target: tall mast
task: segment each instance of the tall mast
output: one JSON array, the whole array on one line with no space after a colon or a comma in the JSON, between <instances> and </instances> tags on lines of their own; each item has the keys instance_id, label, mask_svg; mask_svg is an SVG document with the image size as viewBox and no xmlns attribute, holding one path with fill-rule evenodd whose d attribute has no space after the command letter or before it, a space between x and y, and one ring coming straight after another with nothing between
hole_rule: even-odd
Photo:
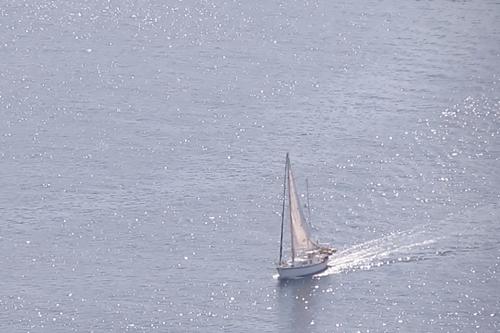
<instances>
[{"instance_id":1,"label":"tall mast","mask_svg":"<svg viewBox=\"0 0 500 333\"><path fill-rule=\"evenodd\" d=\"M290 207L289 211L290 215L290 221L291 241L292 265L294 262L295 257L294 240L294 230L292 220L292 210ZM288 189L288 192L289 202L291 206L291 193L290 189L291 187L290 183L291 179L290 180L291 167L289 158L289 154L287 153L286 157L288 168L287 173Z\"/></svg>"},{"instance_id":2,"label":"tall mast","mask_svg":"<svg viewBox=\"0 0 500 333\"><path fill-rule=\"evenodd\" d=\"M311 215L311 211L309 199L309 183L307 177L306 180L306 184L307 200L308 216L309 224L312 228Z\"/></svg>"},{"instance_id":3,"label":"tall mast","mask_svg":"<svg viewBox=\"0 0 500 333\"><path fill-rule=\"evenodd\" d=\"M280 245L280 249L279 264L281 265L282 260L283 244L283 238L284 224L284 220L286 197L286 186L287 180L288 160L288 154L287 152L285 167L284 184L283 189L283 198L282 213L281 215L282 219L281 224Z\"/></svg>"}]
</instances>

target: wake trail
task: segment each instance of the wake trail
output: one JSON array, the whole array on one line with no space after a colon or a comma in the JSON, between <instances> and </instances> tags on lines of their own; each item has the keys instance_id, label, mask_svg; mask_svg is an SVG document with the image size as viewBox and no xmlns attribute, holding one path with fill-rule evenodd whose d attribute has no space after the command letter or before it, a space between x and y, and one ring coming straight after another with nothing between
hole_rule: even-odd
<instances>
[{"instance_id":1,"label":"wake trail","mask_svg":"<svg viewBox=\"0 0 500 333\"><path fill-rule=\"evenodd\" d=\"M395 233L386 236L361 243L339 251L332 256L328 264L329 268L325 271L316 275L320 277L348 271L363 270L367 270L376 267L397 262L407 262L419 260L422 256L421 252L416 252L415 249L428 250L430 245L434 244L439 238L426 239L428 236L425 231L408 230Z\"/></svg>"}]
</instances>

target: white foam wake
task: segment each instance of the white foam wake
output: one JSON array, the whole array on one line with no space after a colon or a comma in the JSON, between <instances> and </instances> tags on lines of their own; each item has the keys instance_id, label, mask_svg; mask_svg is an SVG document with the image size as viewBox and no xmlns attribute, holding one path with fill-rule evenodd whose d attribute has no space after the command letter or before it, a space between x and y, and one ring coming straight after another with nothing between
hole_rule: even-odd
<instances>
[{"instance_id":1,"label":"white foam wake","mask_svg":"<svg viewBox=\"0 0 500 333\"><path fill-rule=\"evenodd\" d=\"M353 270L367 270L376 267L395 262L406 262L416 260L414 250L428 248L431 244L435 243L437 239L421 239L426 236L424 231L414 231L410 230L391 234L383 237L358 244L335 253L330 259L329 264L329 269L315 276L325 276Z\"/></svg>"}]
</instances>

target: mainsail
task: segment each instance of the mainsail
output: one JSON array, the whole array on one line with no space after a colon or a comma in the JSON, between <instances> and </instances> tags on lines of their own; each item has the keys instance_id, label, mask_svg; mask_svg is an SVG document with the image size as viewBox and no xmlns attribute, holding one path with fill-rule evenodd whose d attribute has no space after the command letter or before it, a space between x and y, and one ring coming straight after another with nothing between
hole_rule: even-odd
<instances>
[{"instance_id":1,"label":"mainsail","mask_svg":"<svg viewBox=\"0 0 500 333\"><path fill-rule=\"evenodd\" d=\"M309 228L303 215L296 189L295 181L292 172L289 158L287 153L287 179L289 196L290 220L292 239L292 255L295 257L306 251L318 249L319 247L311 240Z\"/></svg>"}]
</instances>

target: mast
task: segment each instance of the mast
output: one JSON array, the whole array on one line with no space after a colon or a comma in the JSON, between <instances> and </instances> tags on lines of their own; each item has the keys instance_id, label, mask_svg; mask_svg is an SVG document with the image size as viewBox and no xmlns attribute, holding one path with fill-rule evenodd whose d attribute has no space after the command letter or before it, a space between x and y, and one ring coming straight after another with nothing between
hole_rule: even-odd
<instances>
[{"instance_id":1,"label":"mast","mask_svg":"<svg viewBox=\"0 0 500 333\"><path fill-rule=\"evenodd\" d=\"M309 199L309 183L307 177L306 179L306 184L307 200L308 215L309 225L313 226L312 225L311 218L311 211Z\"/></svg>"},{"instance_id":2,"label":"mast","mask_svg":"<svg viewBox=\"0 0 500 333\"><path fill-rule=\"evenodd\" d=\"M283 188L284 186L283 193L283 199L282 212L281 216L282 218L281 225L280 244L280 248L279 263L281 266L282 259L283 245L283 241L284 221L285 208L286 198L286 189L288 165L288 154L287 152L286 159L285 168L284 183Z\"/></svg>"},{"instance_id":3,"label":"mast","mask_svg":"<svg viewBox=\"0 0 500 333\"><path fill-rule=\"evenodd\" d=\"M292 265L293 264L295 259L294 238L294 232L292 212L291 205L292 200L291 195L292 195L290 190L291 188L291 183L290 185L291 179L290 180L291 167L289 158L289 154L287 152L286 159L286 163L288 167L287 172L288 189L288 194L290 206L289 212L290 214L290 221L291 241Z\"/></svg>"}]
</instances>

